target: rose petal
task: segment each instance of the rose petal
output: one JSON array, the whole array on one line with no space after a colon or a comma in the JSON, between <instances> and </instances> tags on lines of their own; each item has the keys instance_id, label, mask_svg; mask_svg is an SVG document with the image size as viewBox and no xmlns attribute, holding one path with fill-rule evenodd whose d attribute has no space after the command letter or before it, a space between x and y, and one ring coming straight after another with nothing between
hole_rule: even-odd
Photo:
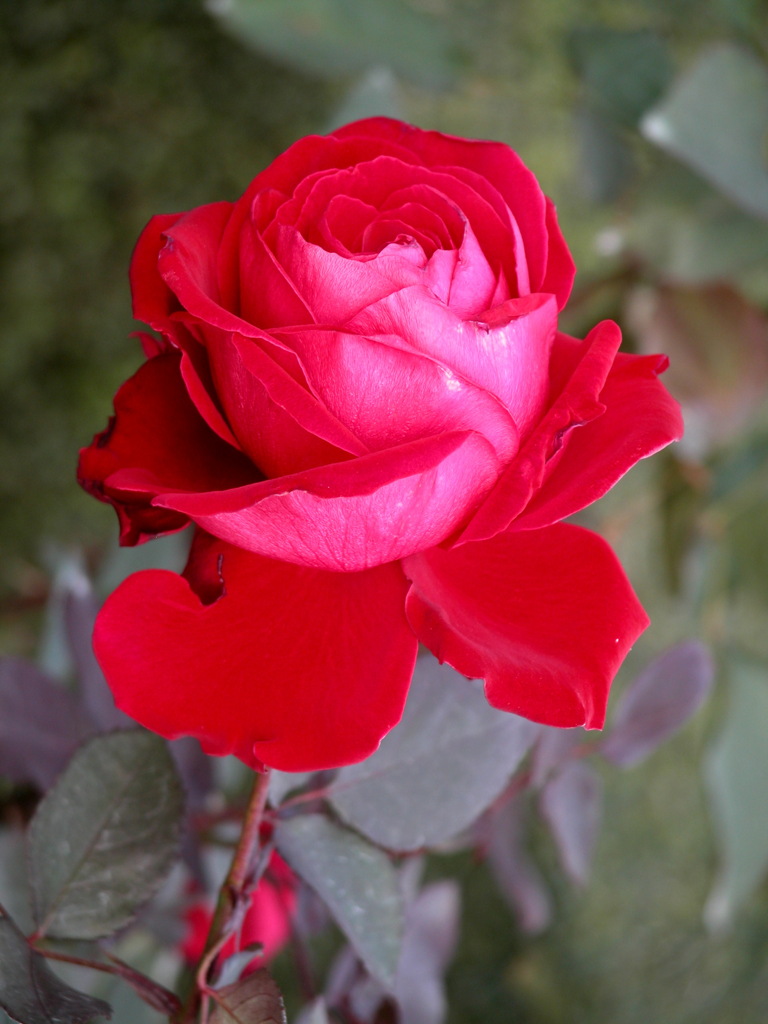
<instances>
[{"instance_id":1,"label":"rose petal","mask_svg":"<svg viewBox=\"0 0 768 1024\"><path fill-rule=\"evenodd\" d=\"M233 753L255 768L262 762L289 772L340 766L367 757L400 718L418 647L402 613L406 583L397 564L352 574L329 573L264 559L203 536L193 547L185 579L168 571L148 570L129 577L107 601L98 618L94 638L96 653L119 706L145 726L167 737L195 735L209 753ZM216 576L222 581L212 596L204 582Z\"/></svg>"},{"instance_id":2,"label":"rose petal","mask_svg":"<svg viewBox=\"0 0 768 1024\"><path fill-rule=\"evenodd\" d=\"M548 241L546 270L536 290L556 294L558 301L558 307L561 311L565 306L570 295L576 274L576 267L558 224L555 205L546 197L546 221Z\"/></svg>"},{"instance_id":3,"label":"rose petal","mask_svg":"<svg viewBox=\"0 0 768 1024\"><path fill-rule=\"evenodd\" d=\"M165 242L157 257L157 264L160 275L187 315L182 320L199 320L227 331L235 331L249 336L257 329L241 317L223 306L219 282L219 254L222 238L232 212L232 203L220 202L196 208L183 215L163 231Z\"/></svg>"},{"instance_id":4,"label":"rose petal","mask_svg":"<svg viewBox=\"0 0 768 1024\"><path fill-rule=\"evenodd\" d=\"M302 565L344 572L357 571L398 559L441 542L460 526L497 478L499 465L490 444L479 433L467 432L440 435L378 453L233 490L206 494L163 494L156 499L157 505L184 513L210 533L247 550Z\"/></svg>"},{"instance_id":5,"label":"rose petal","mask_svg":"<svg viewBox=\"0 0 768 1024\"><path fill-rule=\"evenodd\" d=\"M392 244L376 258L367 260L351 259L329 251L304 239L292 226L281 225L276 232L274 246L275 257L295 286L317 323L342 326L361 310L397 289L408 285L421 284L426 257L419 245Z\"/></svg>"},{"instance_id":6,"label":"rose petal","mask_svg":"<svg viewBox=\"0 0 768 1024\"><path fill-rule=\"evenodd\" d=\"M599 395L606 410L601 416L568 434L562 455L515 524L519 529L534 529L554 523L584 508L604 495L639 459L648 457L683 435L683 421L679 405L657 378L666 367L667 359L661 356L643 357L619 353Z\"/></svg>"},{"instance_id":7,"label":"rose petal","mask_svg":"<svg viewBox=\"0 0 768 1024\"><path fill-rule=\"evenodd\" d=\"M606 409L599 398L621 340L620 328L610 320L597 325L583 342L558 335L553 351L551 366L550 407L522 446L517 456L507 467L459 539L459 543L487 540L506 530L531 500L544 481L546 475L565 455L565 443L573 431L603 414ZM587 475L590 467L585 464L579 467Z\"/></svg>"},{"instance_id":8,"label":"rose petal","mask_svg":"<svg viewBox=\"0 0 768 1024\"><path fill-rule=\"evenodd\" d=\"M402 338L408 347L438 360L478 387L496 396L512 415L523 438L543 411L548 385L548 369L550 350L555 336L557 311L554 297L546 295L534 295L511 300L470 320L458 316L424 288L406 287L371 304L351 319L348 326L353 332L374 338L379 335Z\"/></svg>"},{"instance_id":9,"label":"rose petal","mask_svg":"<svg viewBox=\"0 0 768 1024\"><path fill-rule=\"evenodd\" d=\"M560 524L540 530L502 534L489 541L448 550L436 549L407 559L402 566L413 585L406 603L407 616L417 636L439 657L467 676L485 679L487 700L494 706L551 726L600 728L603 724L609 686L629 648L649 622L610 547L597 535L573 525Z\"/></svg>"},{"instance_id":10,"label":"rose petal","mask_svg":"<svg viewBox=\"0 0 768 1024\"><path fill-rule=\"evenodd\" d=\"M174 295L160 275L157 263L158 254L165 244L164 232L181 218L184 214L171 214L153 216L140 235L133 252L130 268L130 279L133 302L133 314L135 318L148 324L156 330L164 330L172 313L180 307Z\"/></svg>"},{"instance_id":11,"label":"rose petal","mask_svg":"<svg viewBox=\"0 0 768 1024\"><path fill-rule=\"evenodd\" d=\"M187 525L188 517L150 505L151 499L164 491L191 490L206 491L238 486L258 479L258 472L245 457L210 431L190 400L180 374L180 352L156 355L144 364L118 391L114 401L115 413L107 430L97 435L91 445L81 451L78 480L86 490L115 507L121 524L121 544L129 545Z\"/></svg>"},{"instance_id":12,"label":"rose petal","mask_svg":"<svg viewBox=\"0 0 768 1024\"><path fill-rule=\"evenodd\" d=\"M239 279L239 314L245 320L266 330L277 327L295 324L309 324L313 322L312 316L289 277L266 246L262 238L251 223L245 223L240 234L239 257L237 272Z\"/></svg>"},{"instance_id":13,"label":"rose petal","mask_svg":"<svg viewBox=\"0 0 768 1024\"><path fill-rule=\"evenodd\" d=\"M548 245L545 198L535 177L514 151L502 143L465 139L420 129L393 119L374 117L339 128L333 134L337 139L367 138L392 143L409 150L430 168L450 170L455 166L467 167L486 179L499 191L520 227L533 291L539 291L545 278Z\"/></svg>"},{"instance_id":14,"label":"rose petal","mask_svg":"<svg viewBox=\"0 0 768 1024\"><path fill-rule=\"evenodd\" d=\"M231 335L209 327L206 331L216 388L240 444L267 477L282 476L329 463L335 463L367 451L366 446L352 433L300 383L272 358L278 354L273 338L265 336L263 342L269 354L254 340Z\"/></svg>"},{"instance_id":15,"label":"rose petal","mask_svg":"<svg viewBox=\"0 0 768 1024\"><path fill-rule=\"evenodd\" d=\"M324 408L345 425L370 451L378 451L449 431L476 430L489 439L502 463L512 458L518 447L518 433L514 421L498 401L433 359L387 344L387 338L375 340L329 329L293 331L279 335L298 355L310 386ZM395 345L403 343L395 338Z\"/></svg>"}]
</instances>

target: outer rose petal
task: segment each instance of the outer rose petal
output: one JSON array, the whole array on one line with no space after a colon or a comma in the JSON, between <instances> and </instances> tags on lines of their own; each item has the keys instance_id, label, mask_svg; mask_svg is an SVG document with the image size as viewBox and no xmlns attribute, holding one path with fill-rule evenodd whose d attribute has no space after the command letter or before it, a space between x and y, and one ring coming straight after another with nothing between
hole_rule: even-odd
<instances>
[{"instance_id":1,"label":"outer rose petal","mask_svg":"<svg viewBox=\"0 0 768 1024\"><path fill-rule=\"evenodd\" d=\"M559 524L542 530L506 533L488 541L448 550L437 549L405 560L403 568L413 584L406 603L407 616L418 637L442 660L469 677L485 678L487 699L494 706L554 727L602 727L610 683L632 644L649 622L609 545L598 536L577 526Z\"/></svg>"},{"instance_id":2,"label":"outer rose petal","mask_svg":"<svg viewBox=\"0 0 768 1024\"><path fill-rule=\"evenodd\" d=\"M621 340L619 327L609 320L596 325L583 342L558 336L553 354L550 378L557 374L556 387L550 386L550 406L513 461L508 465L460 538L460 542L487 540L506 530L533 498L548 474L565 454L565 445L573 431L600 416L606 410L599 398ZM588 475L590 466L584 464L581 468ZM565 359L558 358L561 345Z\"/></svg>"},{"instance_id":3,"label":"outer rose petal","mask_svg":"<svg viewBox=\"0 0 768 1024\"><path fill-rule=\"evenodd\" d=\"M247 550L301 565L343 572L354 572L395 560L438 544L456 530L498 477L499 464L489 443L476 432L460 432L440 435L355 459L228 491L213 493L163 494L156 499L156 505L184 513L210 533Z\"/></svg>"},{"instance_id":4,"label":"outer rose petal","mask_svg":"<svg viewBox=\"0 0 768 1024\"><path fill-rule=\"evenodd\" d=\"M114 505L121 523L121 544L128 545L186 526L189 518L151 505L151 499L164 491L191 490L206 491L238 486L259 479L258 472L245 456L215 435L198 414L187 393L180 372L181 353L173 352L155 356L142 366L119 390L114 401L115 413L107 430L97 435L90 447L82 449L78 471L79 482L91 494Z\"/></svg>"},{"instance_id":5,"label":"outer rose petal","mask_svg":"<svg viewBox=\"0 0 768 1024\"><path fill-rule=\"evenodd\" d=\"M417 643L404 618L403 605L407 584L398 565L386 565L360 573L340 574L299 567L253 555L202 535L193 547L187 571L194 583L165 570L148 570L129 577L108 599L96 621L94 648L119 706L148 728L167 737L195 735L210 754L234 753L252 767L264 763L283 770L300 771L332 767L364 759L400 719L415 660ZM194 587L208 599L217 574L222 578L211 603L204 604Z\"/></svg>"},{"instance_id":6,"label":"outer rose petal","mask_svg":"<svg viewBox=\"0 0 768 1024\"><path fill-rule=\"evenodd\" d=\"M658 380L658 373L666 369L667 357L619 354L600 393L600 400L605 406L605 412L596 419L571 432L566 440L562 456L515 524L519 529L534 529L554 523L584 508L604 495L639 459L648 457L683 435L683 421L679 404Z\"/></svg>"}]
</instances>

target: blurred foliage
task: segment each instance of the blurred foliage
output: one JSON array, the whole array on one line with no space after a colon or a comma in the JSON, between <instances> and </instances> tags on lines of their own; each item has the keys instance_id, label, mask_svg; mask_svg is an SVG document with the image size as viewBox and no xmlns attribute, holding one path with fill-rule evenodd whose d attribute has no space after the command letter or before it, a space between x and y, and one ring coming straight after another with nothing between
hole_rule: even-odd
<instances>
[{"instance_id":1,"label":"blurred foliage","mask_svg":"<svg viewBox=\"0 0 768 1024\"><path fill-rule=\"evenodd\" d=\"M138 362L125 273L132 245L148 216L239 194L254 173L297 136L371 113L388 113L453 133L503 139L519 151L553 197L581 274L563 328L581 335L601 316L620 320L629 348L670 354L669 384L685 407L686 443L635 471L581 521L601 529L616 547L655 625L630 657L629 674L681 637L700 636L715 647L723 685L712 709L667 750L632 774L606 773L607 824L597 850L593 881L582 894L566 888L543 836L539 853L559 901L553 929L534 940L518 934L484 867L461 856L432 866L463 881L465 913L462 946L449 979L452 1023L567 1024L572 1022L739 1024L768 1016L768 903L761 883L768 861L764 806L768 676L768 413L764 399L768 374L768 170L768 4L763 0L321 0L292 4L258 0L122 0L7 0L0 8L0 296L4 309L0 361L0 531L6 551L0 574L0 638L11 651L31 651L37 623L29 614L45 597L44 542L81 543L95 549L114 531L110 512L79 493L73 482L75 451L107 420L111 394ZM708 777L719 828L716 847L698 766L709 746ZM717 876L707 922L731 930L710 935L701 917Z\"/></svg>"}]
</instances>

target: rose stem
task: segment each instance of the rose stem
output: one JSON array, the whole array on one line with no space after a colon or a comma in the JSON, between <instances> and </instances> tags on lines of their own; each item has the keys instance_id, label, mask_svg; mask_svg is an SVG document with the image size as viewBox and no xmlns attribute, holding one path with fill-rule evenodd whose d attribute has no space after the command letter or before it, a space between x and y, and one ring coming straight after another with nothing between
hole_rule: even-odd
<instances>
[{"instance_id":1,"label":"rose stem","mask_svg":"<svg viewBox=\"0 0 768 1024\"><path fill-rule=\"evenodd\" d=\"M254 877L260 849L260 829L270 781L270 768L265 768L264 772L256 772L251 793L244 817L242 831L226 878L221 888L203 953L197 966L196 975L197 984L179 1020L185 1022L194 1020L202 995L209 992L208 977L211 967L229 935L228 927L239 902L257 881Z\"/></svg>"}]
</instances>

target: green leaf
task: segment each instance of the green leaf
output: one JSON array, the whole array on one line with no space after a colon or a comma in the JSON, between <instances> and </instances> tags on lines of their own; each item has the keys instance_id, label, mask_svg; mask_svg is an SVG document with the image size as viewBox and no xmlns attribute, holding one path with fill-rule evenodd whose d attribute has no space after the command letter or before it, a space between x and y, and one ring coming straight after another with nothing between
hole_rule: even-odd
<instances>
[{"instance_id":1,"label":"green leaf","mask_svg":"<svg viewBox=\"0 0 768 1024\"><path fill-rule=\"evenodd\" d=\"M335 824L321 814L307 814L279 822L275 832L276 846L287 862L321 897L371 975L391 991L397 970L403 927L402 898L395 869L386 854L354 833Z\"/></svg>"},{"instance_id":2,"label":"green leaf","mask_svg":"<svg viewBox=\"0 0 768 1024\"><path fill-rule=\"evenodd\" d=\"M693 66L677 80L664 100L643 118L642 129L645 136L687 164L731 198L752 213L768 219L768 170L765 163L765 147L768 130L768 69L750 53L732 44L718 44L705 52Z\"/></svg>"},{"instance_id":3,"label":"green leaf","mask_svg":"<svg viewBox=\"0 0 768 1024\"><path fill-rule=\"evenodd\" d=\"M287 1020L281 994L276 984L267 971L260 969L239 982L225 987L217 991L215 1008L210 1018L210 1024L286 1024Z\"/></svg>"},{"instance_id":4,"label":"green leaf","mask_svg":"<svg viewBox=\"0 0 768 1024\"><path fill-rule=\"evenodd\" d=\"M157 890L174 861L183 807L182 788L165 742L148 732L132 730L95 738L78 751L57 783L41 803L31 825L29 837L29 865L33 891L34 913L39 933L52 937L91 939L111 934L130 920L139 906Z\"/></svg>"},{"instance_id":5,"label":"green leaf","mask_svg":"<svg viewBox=\"0 0 768 1024\"><path fill-rule=\"evenodd\" d=\"M570 58L581 78L589 105L606 117L629 128L635 126L643 112L660 98L671 74L671 67L666 45L657 35L646 29L625 31L592 25L578 27L572 30L567 41Z\"/></svg>"},{"instance_id":6,"label":"green leaf","mask_svg":"<svg viewBox=\"0 0 768 1024\"><path fill-rule=\"evenodd\" d=\"M22 1024L84 1024L98 1016L110 1018L111 1007L103 1001L78 992L62 982L50 969L42 956L32 951L23 935L10 918L0 911L0 1004L11 1017Z\"/></svg>"},{"instance_id":7,"label":"green leaf","mask_svg":"<svg viewBox=\"0 0 768 1024\"><path fill-rule=\"evenodd\" d=\"M402 0L290 0L213 0L208 6L236 34L263 51L302 70L325 76L363 72L371 67L389 67L397 74L424 85L441 87L450 84L456 69L458 47L452 36L447 20L415 10L413 5Z\"/></svg>"},{"instance_id":8,"label":"green leaf","mask_svg":"<svg viewBox=\"0 0 768 1024\"><path fill-rule=\"evenodd\" d=\"M768 869L768 819L765 784L768 774L768 676L763 668L751 663L740 661L732 665L730 671L730 703L724 727L706 760L705 773L713 814L718 833L722 861L718 879L708 901L705 916L710 924L717 926L727 923L760 882Z\"/></svg>"},{"instance_id":9,"label":"green leaf","mask_svg":"<svg viewBox=\"0 0 768 1024\"><path fill-rule=\"evenodd\" d=\"M363 762L341 769L328 791L335 810L349 823L377 843L393 850L407 851L441 843L470 825L499 795L538 734L538 727L519 717L489 707L480 683L469 681L447 666L440 666L435 659L419 660L401 723L383 739L379 749Z\"/></svg>"}]
</instances>

